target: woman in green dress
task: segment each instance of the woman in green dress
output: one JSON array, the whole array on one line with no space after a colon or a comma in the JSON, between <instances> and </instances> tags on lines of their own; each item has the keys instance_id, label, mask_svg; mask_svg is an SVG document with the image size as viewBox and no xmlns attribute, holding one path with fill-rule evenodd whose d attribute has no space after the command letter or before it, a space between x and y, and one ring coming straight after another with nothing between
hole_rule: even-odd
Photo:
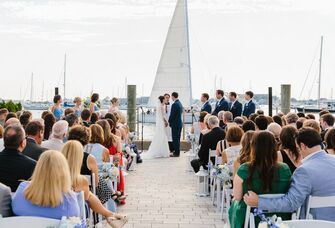
<instances>
[{"instance_id":1,"label":"woman in green dress","mask_svg":"<svg viewBox=\"0 0 335 228\"><path fill-rule=\"evenodd\" d=\"M244 223L246 211L246 205L243 200L243 195L251 190L259 194L273 194L286 193L289 187L291 176L291 172L288 166L283 163L277 162L277 152L275 149L276 144L275 139L272 133L265 131L259 131L261 132L256 132L251 141L251 160L248 162L240 166L233 180L233 192L234 198L231 206L229 210L229 221L232 228L240 228L244 226ZM290 214L276 214L284 220L290 219Z\"/></svg>"}]
</instances>

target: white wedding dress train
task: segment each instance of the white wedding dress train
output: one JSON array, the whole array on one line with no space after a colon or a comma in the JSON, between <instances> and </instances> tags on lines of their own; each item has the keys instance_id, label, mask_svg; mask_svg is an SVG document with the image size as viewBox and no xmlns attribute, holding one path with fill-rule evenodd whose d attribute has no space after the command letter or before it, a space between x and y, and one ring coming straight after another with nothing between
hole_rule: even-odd
<instances>
[{"instance_id":1,"label":"white wedding dress train","mask_svg":"<svg viewBox=\"0 0 335 228\"><path fill-rule=\"evenodd\" d=\"M168 139L166 133L164 121L164 105L160 104L159 104L156 109L156 125L153 139L147 152L145 152L140 156L144 159L162 158L166 158L169 157L170 153L168 145Z\"/></svg>"}]
</instances>

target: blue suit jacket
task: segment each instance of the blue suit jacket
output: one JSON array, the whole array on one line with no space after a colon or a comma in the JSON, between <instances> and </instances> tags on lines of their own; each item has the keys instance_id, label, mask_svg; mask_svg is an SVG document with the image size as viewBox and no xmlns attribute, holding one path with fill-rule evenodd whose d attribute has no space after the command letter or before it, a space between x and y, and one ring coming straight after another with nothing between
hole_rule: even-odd
<instances>
[{"instance_id":1,"label":"blue suit jacket","mask_svg":"<svg viewBox=\"0 0 335 228\"><path fill-rule=\"evenodd\" d=\"M251 102L245 103L243 112L243 116L249 117L251 114L255 113L256 109L256 107L255 103L251 100L249 101Z\"/></svg>"},{"instance_id":2,"label":"blue suit jacket","mask_svg":"<svg viewBox=\"0 0 335 228\"><path fill-rule=\"evenodd\" d=\"M303 206L301 212L301 218L305 218L305 203L309 196L335 196L335 174L335 156L330 155L323 151L314 154L305 161L303 163L300 167L296 169L292 177L292 181L288 193L284 196L280 198L272 199L259 198L259 209L268 211L269 212L294 212L301 206ZM335 221L335 207L325 208L311 209L310 213L312 214L314 219L322 220Z\"/></svg>"},{"instance_id":3,"label":"blue suit jacket","mask_svg":"<svg viewBox=\"0 0 335 228\"><path fill-rule=\"evenodd\" d=\"M233 115L233 119L235 119L235 117L240 116L241 116L242 112L242 105L237 99L232 107L231 105L233 104L231 102L229 105L229 110Z\"/></svg>"},{"instance_id":4,"label":"blue suit jacket","mask_svg":"<svg viewBox=\"0 0 335 228\"><path fill-rule=\"evenodd\" d=\"M182 119L183 107L180 101L178 99L172 104L171 108L171 112L169 118L169 125L173 128L182 128Z\"/></svg>"},{"instance_id":5,"label":"blue suit jacket","mask_svg":"<svg viewBox=\"0 0 335 228\"><path fill-rule=\"evenodd\" d=\"M213 112L212 115L216 115L217 116L220 111L227 111L229 110L229 106L227 101L223 98L222 99L219 103L217 103Z\"/></svg>"},{"instance_id":6,"label":"blue suit jacket","mask_svg":"<svg viewBox=\"0 0 335 228\"><path fill-rule=\"evenodd\" d=\"M212 111L212 107L208 101L206 101L202 107L201 110L202 111L200 112L205 111L210 114Z\"/></svg>"}]
</instances>

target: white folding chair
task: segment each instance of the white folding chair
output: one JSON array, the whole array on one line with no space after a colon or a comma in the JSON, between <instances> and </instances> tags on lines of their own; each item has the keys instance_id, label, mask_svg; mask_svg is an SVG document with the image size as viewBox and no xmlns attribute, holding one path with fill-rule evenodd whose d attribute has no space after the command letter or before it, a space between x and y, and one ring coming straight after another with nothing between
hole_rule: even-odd
<instances>
[{"instance_id":1,"label":"white folding chair","mask_svg":"<svg viewBox=\"0 0 335 228\"><path fill-rule=\"evenodd\" d=\"M320 220L292 220L290 221L284 221L282 222L290 227L299 228L334 228L335 226L335 222L326 221Z\"/></svg>"},{"instance_id":2,"label":"white folding chair","mask_svg":"<svg viewBox=\"0 0 335 228\"><path fill-rule=\"evenodd\" d=\"M96 195L96 188L95 173L90 174L92 175L85 175L86 178L88 182L90 187L93 190L91 190L94 195ZM95 218L96 217L94 212L89 207L89 222L94 224Z\"/></svg>"},{"instance_id":3,"label":"white folding chair","mask_svg":"<svg viewBox=\"0 0 335 228\"><path fill-rule=\"evenodd\" d=\"M226 218L228 221L228 212L231 205L231 197L233 189L227 187L223 187L223 189L221 197L221 207L220 205L221 213L221 219L224 219L224 208L226 208Z\"/></svg>"},{"instance_id":4,"label":"white folding chair","mask_svg":"<svg viewBox=\"0 0 335 228\"><path fill-rule=\"evenodd\" d=\"M313 196L309 196L309 198L306 210L306 219L311 219L312 221L313 217L311 213L310 215L310 211L311 209L320 208L335 207L335 196L327 196L323 197Z\"/></svg>"},{"instance_id":5,"label":"white folding chair","mask_svg":"<svg viewBox=\"0 0 335 228\"><path fill-rule=\"evenodd\" d=\"M251 208L248 204L246 211L245 221L244 224L244 228L255 228L255 221L253 213L250 212ZM259 195L260 197L267 198L277 198L282 197L286 194L265 194L263 195Z\"/></svg>"},{"instance_id":6,"label":"white folding chair","mask_svg":"<svg viewBox=\"0 0 335 228\"><path fill-rule=\"evenodd\" d=\"M77 193L76 192L76 196L80 212L80 218L82 222L86 222L84 223L87 224L86 217L85 201L84 192L82 191Z\"/></svg>"},{"instance_id":7,"label":"white folding chair","mask_svg":"<svg viewBox=\"0 0 335 228\"><path fill-rule=\"evenodd\" d=\"M18 227L33 228L39 228L54 227L58 227L60 223L60 220L53 219L40 217L19 216L18 216L16 217L12 217L0 218L0 227L3 228L14 228Z\"/></svg>"},{"instance_id":8,"label":"white folding chair","mask_svg":"<svg viewBox=\"0 0 335 228\"><path fill-rule=\"evenodd\" d=\"M217 156L216 154L216 150L209 150L208 167L209 178L210 188L210 193L212 201L213 205L214 204L215 192L215 177L213 175L212 171L212 167L216 165ZM212 162L212 158L214 158L214 163Z\"/></svg>"}]
</instances>

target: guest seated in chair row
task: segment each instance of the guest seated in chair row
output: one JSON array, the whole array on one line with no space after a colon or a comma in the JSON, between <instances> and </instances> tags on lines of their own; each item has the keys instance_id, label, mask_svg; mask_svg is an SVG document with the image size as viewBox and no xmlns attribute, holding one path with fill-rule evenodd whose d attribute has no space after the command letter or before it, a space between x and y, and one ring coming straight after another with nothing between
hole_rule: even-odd
<instances>
[{"instance_id":1,"label":"guest seated in chair row","mask_svg":"<svg viewBox=\"0 0 335 228\"><path fill-rule=\"evenodd\" d=\"M219 121L217 117L215 116L210 116L208 119L208 124L211 131L204 135L203 136L199 153L198 152L199 159L196 159L190 162L196 174L199 170L202 165L205 169L207 169L208 160L209 156L209 150L215 150L218 142L224 139L225 137L225 133L219 126Z\"/></svg>"}]
</instances>

